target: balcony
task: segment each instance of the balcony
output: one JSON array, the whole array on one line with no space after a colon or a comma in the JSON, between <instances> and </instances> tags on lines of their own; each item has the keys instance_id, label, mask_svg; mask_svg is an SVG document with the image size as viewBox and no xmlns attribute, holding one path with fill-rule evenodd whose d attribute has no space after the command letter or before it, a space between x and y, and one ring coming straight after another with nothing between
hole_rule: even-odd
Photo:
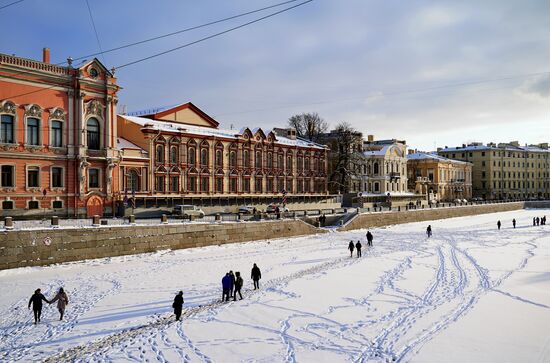
<instances>
[{"instance_id":1,"label":"balcony","mask_svg":"<svg viewBox=\"0 0 550 363\"><path fill-rule=\"evenodd\" d=\"M400 179L400 173L396 172L390 172L389 175L390 180L396 180Z\"/></svg>"}]
</instances>

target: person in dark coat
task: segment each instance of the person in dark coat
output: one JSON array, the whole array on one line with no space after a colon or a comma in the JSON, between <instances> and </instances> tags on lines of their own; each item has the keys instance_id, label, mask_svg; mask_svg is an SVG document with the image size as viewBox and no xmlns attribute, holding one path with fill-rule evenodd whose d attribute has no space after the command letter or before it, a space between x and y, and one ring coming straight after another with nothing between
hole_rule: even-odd
<instances>
[{"instance_id":1,"label":"person in dark coat","mask_svg":"<svg viewBox=\"0 0 550 363\"><path fill-rule=\"evenodd\" d=\"M426 233L428 238L432 236L432 230L431 225L428 225L427 230L426 228Z\"/></svg>"},{"instance_id":2,"label":"person in dark coat","mask_svg":"<svg viewBox=\"0 0 550 363\"><path fill-rule=\"evenodd\" d=\"M357 256L358 258L361 257L361 251L362 245L360 241L356 241L358 242L356 243L355 247L357 251Z\"/></svg>"},{"instance_id":3,"label":"person in dark coat","mask_svg":"<svg viewBox=\"0 0 550 363\"><path fill-rule=\"evenodd\" d=\"M353 241L350 241L348 245L348 249L350 250L350 257L353 257L353 251L355 246Z\"/></svg>"},{"instance_id":4,"label":"person in dark coat","mask_svg":"<svg viewBox=\"0 0 550 363\"><path fill-rule=\"evenodd\" d=\"M230 295L228 296L233 297L235 284L235 276L232 270L229 271L229 272L231 279Z\"/></svg>"},{"instance_id":5,"label":"person in dark coat","mask_svg":"<svg viewBox=\"0 0 550 363\"><path fill-rule=\"evenodd\" d=\"M373 236L370 231L367 231L366 238L367 238L368 246L370 246L371 248L373 240Z\"/></svg>"},{"instance_id":6,"label":"person in dark coat","mask_svg":"<svg viewBox=\"0 0 550 363\"><path fill-rule=\"evenodd\" d=\"M275 209L276 217L276 219L280 219L280 217L281 215L279 206L278 205Z\"/></svg>"},{"instance_id":7,"label":"person in dark coat","mask_svg":"<svg viewBox=\"0 0 550 363\"><path fill-rule=\"evenodd\" d=\"M512 220L513 228L516 228L516 220L514 219Z\"/></svg>"},{"instance_id":8,"label":"person in dark coat","mask_svg":"<svg viewBox=\"0 0 550 363\"><path fill-rule=\"evenodd\" d=\"M540 218L538 217L536 217L536 225L539 226L540 222Z\"/></svg>"},{"instance_id":9,"label":"person in dark coat","mask_svg":"<svg viewBox=\"0 0 550 363\"><path fill-rule=\"evenodd\" d=\"M41 289L37 289L31 297L28 304L28 308L30 309L32 303L33 307L34 319L34 324L37 324L41 319L41 314L43 305L42 302L43 301L50 303L41 292Z\"/></svg>"},{"instance_id":10,"label":"person in dark coat","mask_svg":"<svg viewBox=\"0 0 550 363\"><path fill-rule=\"evenodd\" d=\"M232 281L231 277L229 273L225 273L227 274L222 278L222 301L229 301L230 291L232 287Z\"/></svg>"},{"instance_id":11,"label":"person in dark coat","mask_svg":"<svg viewBox=\"0 0 550 363\"><path fill-rule=\"evenodd\" d=\"M536 219L537 218L533 217L533 226L536 226Z\"/></svg>"},{"instance_id":12,"label":"person in dark coat","mask_svg":"<svg viewBox=\"0 0 550 363\"><path fill-rule=\"evenodd\" d=\"M251 271L251 278L254 282L254 290L259 289L259 281L261 278L261 272L258 266L257 266L255 262Z\"/></svg>"},{"instance_id":13,"label":"person in dark coat","mask_svg":"<svg viewBox=\"0 0 550 363\"><path fill-rule=\"evenodd\" d=\"M498 219L497 224L498 230L502 229L501 228L501 221L499 220Z\"/></svg>"},{"instance_id":14,"label":"person in dark coat","mask_svg":"<svg viewBox=\"0 0 550 363\"><path fill-rule=\"evenodd\" d=\"M175 297L172 306L174 310L174 313L176 317L176 321L179 321L182 314L182 309L184 302L183 295L183 291L179 291L179 292Z\"/></svg>"},{"instance_id":15,"label":"person in dark coat","mask_svg":"<svg viewBox=\"0 0 550 363\"><path fill-rule=\"evenodd\" d=\"M241 301L243 298L241 292L241 291L243 284L243 280L240 274L241 273L237 271L236 273L235 271L235 284L234 297L234 301L236 301L237 297L237 293L239 294Z\"/></svg>"}]
</instances>

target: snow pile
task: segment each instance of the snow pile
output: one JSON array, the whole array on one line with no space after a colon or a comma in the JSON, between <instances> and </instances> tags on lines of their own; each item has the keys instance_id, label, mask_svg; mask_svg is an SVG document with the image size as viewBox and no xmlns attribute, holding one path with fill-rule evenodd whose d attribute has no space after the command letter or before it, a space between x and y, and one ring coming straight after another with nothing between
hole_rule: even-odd
<instances>
[{"instance_id":1,"label":"snow pile","mask_svg":"<svg viewBox=\"0 0 550 363\"><path fill-rule=\"evenodd\" d=\"M79 262L43 268L27 268L0 272L0 284L4 292L0 301L0 361L31 361L56 356L51 361L223 361L294 361L311 362L372 361L463 362L467 361L510 362L550 361L550 226L531 227L532 217L549 212L541 210L525 210L395 226L373 230L374 248L366 248L365 230L288 239L272 240ZM45 307L41 324L34 326L26 305L31 294L38 286L49 299L60 285L66 288L70 300L64 321L60 322L54 305ZM221 279L228 270L240 271L245 279L244 301L221 303ZM185 304L182 322L174 323L170 308L173 297L180 289L184 291ZM250 270L254 262L262 269L261 290L251 291ZM362 239L363 258L350 258L347 244ZM432 225L434 236L428 240L424 232L428 223ZM518 219L518 228L512 229L511 218ZM502 231L495 228L499 218L503 224Z\"/></svg>"}]
</instances>

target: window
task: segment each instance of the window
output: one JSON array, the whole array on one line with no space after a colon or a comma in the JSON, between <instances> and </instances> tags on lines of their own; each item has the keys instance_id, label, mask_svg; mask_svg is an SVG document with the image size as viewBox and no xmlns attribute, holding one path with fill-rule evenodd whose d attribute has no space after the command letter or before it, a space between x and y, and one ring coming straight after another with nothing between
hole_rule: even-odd
<instances>
[{"instance_id":1,"label":"window","mask_svg":"<svg viewBox=\"0 0 550 363\"><path fill-rule=\"evenodd\" d=\"M230 181L230 192L235 193L237 192L237 178L231 178Z\"/></svg>"},{"instance_id":2,"label":"window","mask_svg":"<svg viewBox=\"0 0 550 363\"><path fill-rule=\"evenodd\" d=\"M101 149L100 148L100 129L98 120L95 118L90 118L87 122L87 145L88 149L97 150Z\"/></svg>"},{"instance_id":3,"label":"window","mask_svg":"<svg viewBox=\"0 0 550 363\"><path fill-rule=\"evenodd\" d=\"M278 157L278 165L276 166L280 169L283 169L284 167L284 158L283 154L279 154Z\"/></svg>"},{"instance_id":4,"label":"window","mask_svg":"<svg viewBox=\"0 0 550 363\"><path fill-rule=\"evenodd\" d=\"M35 200L32 200L28 202L28 209L39 209L40 207L39 202Z\"/></svg>"},{"instance_id":5,"label":"window","mask_svg":"<svg viewBox=\"0 0 550 363\"><path fill-rule=\"evenodd\" d=\"M6 200L2 202L2 209L14 209L14 202L12 201L8 201Z\"/></svg>"},{"instance_id":6,"label":"window","mask_svg":"<svg viewBox=\"0 0 550 363\"><path fill-rule=\"evenodd\" d=\"M14 127L13 129L14 121L14 117L10 115L1 115L0 132L0 143L14 143Z\"/></svg>"},{"instance_id":7,"label":"window","mask_svg":"<svg viewBox=\"0 0 550 363\"><path fill-rule=\"evenodd\" d=\"M138 185L139 178L137 173L135 170L131 170L128 175L127 178L127 185L126 190L135 191L139 190Z\"/></svg>"},{"instance_id":8,"label":"window","mask_svg":"<svg viewBox=\"0 0 550 363\"><path fill-rule=\"evenodd\" d=\"M306 157L304 160L304 169L305 171L309 171L310 169L310 159Z\"/></svg>"},{"instance_id":9,"label":"window","mask_svg":"<svg viewBox=\"0 0 550 363\"><path fill-rule=\"evenodd\" d=\"M216 192L221 193L223 192L223 178L216 178L215 181L215 188Z\"/></svg>"},{"instance_id":10,"label":"window","mask_svg":"<svg viewBox=\"0 0 550 363\"><path fill-rule=\"evenodd\" d=\"M63 208L63 204L62 201L57 200L52 202L52 207L55 209L59 209Z\"/></svg>"},{"instance_id":11,"label":"window","mask_svg":"<svg viewBox=\"0 0 550 363\"><path fill-rule=\"evenodd\" d=\"M32 166L27 168L27 187L39 187L40 185L39 177L40 171L39 167L35 166Z\"/></svg>"},{"instance_id":12,"label":"window","mask_svg":"<svg viewBox=\"0 0 550 363\"><path fill-rule=\"evenodd\" d=\"M95 168L92 168L88 170L88 173L89 178L88 187L90 188L99 188L99 169Z\"/></svg>"},{"instance_id":13,"label":"window","mask_svg":"<svg viewBox=\"0 0 550 363\"><path fill-rule=\"evenodd\" d=\"M375 192L379 192L380 191L380 187L378 182L374 183L374 190Z\"/></svg>"},{"instance_id":14,"label":"window","mask_svg":"<svg viewBox=\"0 0 550 363\"><path fill-rule=\"evenodd\" d=\"M273 178L268 178L267 181L266 191L269 192L275 192L274 184L273 182Z\"/></svg>"},{"instance_id":15,"label":"window","mask_svg":"<svg viewBox=\"0 0 550 363\"><path fill-rule=\"evenodd\" d=\"M172 146L170 149L170 163L173 164L177 164L179 159L178 154L178 149L176 146Z\"/></svg>"},{"instance_id":16,"label":"window","mask_svg":"<svg viewBox=\"0 0 550 363\"><path fill-rule=\"evenodd\" d=\"M196 163L196 153L195 148L191 147L188 150L188 164L191 165L195 165Z\"/></svg>"},{"instance_id":17,"label":"window","mask_svg":"<svg viewBox=\"0 0 550 363\"><path fill-rule=\"evenodd\" d=\"M255 180L255 192L260 193L263 191L262 188L262 179L261 177L257 177Z\"/></svg>"},{"instance_id":18,"label":"window","mask_svg":"<svg viewBox=\"0 0 550 363\"><path fill-rule=\"evenodd\" d=\"M250 167L250 154L248 150L244 150L243 153L243 161L244 167Z\"/></svg>"},{"instance_id":19,"label":"window","mask_svg":"<svg viewBox=\"0 0 550 363\"><path fill-rule=\"evenodd\" d=\"M11 165L2 165L1 168L1 186L4 187L14 187L15 185L14 181L15 177L15 167Z\"/></svg>"},{"instance_id":20,"label":"window","mask_svg":"<svg viewBox=\"0 0 550 363\"><path fill-rule=\"evenodd\" d=\"M164 146L160 145L157 145L155 151L156 149L155 156L155 162L158 163L164 163Z\"/></svg>"},{"instance_id":21,"label":"window","mask_svg":"<svg viewBox=\"0 0 550 363\"><path fill-rule=\"evenodd\" d=\"M178 192L179 190L179 177L177 176L171 176L170 179L170 191L173 192Z\"/></svg>"},{"instance_id":22,"label":"window","mask_svg":"<svg viewBox=\"0 0 550 363\"><path fill-rule=\"evenodd\" d=\"M63 187L63 169L60 167L52 167L51 170L51 187L54 188L59 188Z\"/></svg>"},{"instance_id":23,"label":"window","mask_svg":"<svg viewBox=\"0 0 550 363\"><path fill-rule=\"evenodd\" d=\"M216 150L215 159L215 163L216 167L220 167L219 168L223 167L223 154L222 150Z\"/></svg>"},{"instance_id":24,"label":"window","mask_svg":"<svg viewBox=\"0 0 550 363\"><path fill-rule=\"evenodd\" d=\"M201 180L201 192L208 192L209 190L209 178L207 177L202 177Z\"/></svg>"},{"instance_id":25,"label":"window","mask_svg":"<svg viewBox=\"0 0 550 363\"><path fill-rule=\"evenodd\" d=\"M189 179L189 191L194 192L196 192L196 184L197 178L194 176L190 176Z\"/></svg>"},{"instance_id":26,"label":"window","mask_svg":"<svg viewBox=\"0 0 550 363\"><path fill-rule=\"evenodd\" d=\"M62 147L63 143L62 142L62 123L63 122L54 120L51 124L51 146L54 147Z\"/></svg>"},{"instance_id":27,"label":"window","mask_svg":"<svg viewBox=\"0 0 550 363\"><path fill-rule=\"evenodd\" d=\"M208 150L206 149L201 149L201 156L200 158L201 166L208 166Z\"/></svg>"},{"instance_id":28,"label":"window","mask_svg":"<svg viewBox=\"0 0 550 363\"><path fill-rule=\"evenodd\" d=\"M287 156L287 162L286 169L287 167L287 172L292 172L292 156Z\"/></svg>"},{"instance_id":29,"label":"window","mask_svg":"<svg viewBox=\"0 0 550 363\"><path fill-rule=\"evenodd\" d=\"M255 167L261 169L262 167L262 153L259 151L257 151L256 154Z\"/></svg>"},{"instance_id":30,"label":"window","mask_svg":"<svg viewBox=\"0 0 550 363\"><path fill-rule=\"evenodd\" d=\"M235 151L231 151L230 154L230 168L235 168L237 164L237 158L236 153Z\"/></svg>"},{"instance_id":31,"label":"window","mask_svg":"<svg viewBox=\"0 0 550 363\"><path fill-rule=\"evenodd\" d=\"M155 190L158 192L164 192L165 190L165 177L163 176L157 175L155 178Z\"/></svg>"},{"instance_id":32,"label":"window","mask_svg":"<svg viewBox=\"0 0 550 363\"><path fill-rule=\"evenodd\" d=\"M378 163L374 163L373 170L374 175L378 175L379 173L379 165Z\"/></svg>"},{"instance_id":33,"label":"window","mask_svg":"<svg viewBox=\"0 0 550 363\"><path fill-rule=\"evenodd\" d=\"M30 145L39 145L39 120L36 118L27 118L27 144Z\"/></svg>"},{"instance_id":34,"label":"window","mask_svg":"<svg viewBox=\"0 0 550 363\"><path fill-rule=\"evenodd\" d=\"M274 168L273 167L273 155L272 153L268 153L267 158L267 167L270 169Z\"/></svg>"},{"instance_id":35,"label":"window","mask_svg":"<svg viewBox=\"0 0 550 363\"><path fill-rule=\"evenodd\" d=\"M248 178L244 178L243 181L243 191L248 193L249 191L250 193L250 179Z\"/></svg>"}]
</instances>

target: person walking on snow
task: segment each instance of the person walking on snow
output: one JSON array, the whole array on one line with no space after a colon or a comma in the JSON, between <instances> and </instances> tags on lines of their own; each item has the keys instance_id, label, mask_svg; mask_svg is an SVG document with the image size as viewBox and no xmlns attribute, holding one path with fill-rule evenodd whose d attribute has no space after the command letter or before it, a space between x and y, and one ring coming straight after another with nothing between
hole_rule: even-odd
<instances>
[{"instance_id":1,"label":"person walking on snow","mask_svg":"<svg viewBox=\"0 0 550 363\"><path fill-rule=\"evenodd\" d=\"M349 242L348 248L350 251L350 257L353 257L353 253L355 245L354 244L353 240Z\"/></svg>"},{"instance_id":2,"label":"person walking on snow","mask_svg":"<svg viewBox=\"0 0 550 363\"><path fill-rule=\"evenodd\" d=\"M58 320L63 320L64 313L67 305L69 303L67 294L65 293L63 288L61 287L56 295L50 302L50 304L51 304L57 301L57 307L60 314L60 319Z\"/></svg>"},{"instance_id":3,"label":"person walking on snow","mask_svg":"<svg viewBox=\"0 0 550 363\"><path fill-rule=\"evenodd\" d=\"M259 281L261 278L261 272L258 266L257 266L255 262L251 271L251 279L253 280L254 284L254 290L259 289Z\"/></svg>"},{"instance_id":4,"label":"person walking on snow","mask_svg":"<svg viewBox=\"0 0 550 363\"><path fill-rule=\"evenodd\" d=\"M234 301L236 301L237 297L237 293L239 294L241 301L243 298L241 292L241 291L243 284L243 280L240 274L241 273L237 271L236 273L235 271L235 284L234 297Z\"/></svg>"},{"instance_id":5,"label":"person walking on snow","mask_svg":"<svg viewBox=\"0 0 550 363\"><path fill-rule=\"evenodd\" d=\"M498 230L502 229L501 228L501 222L499 219L497 223Z\"/></svg>"},{"instance_id":6,"label":"person walking on snow","mask_svg":"<svg viewBox=\"0 0 550 363\"><path fill-rule=\"evenodd\" d=\"M362 245L359 240L358 240L355 246L357 251L357 256L358 258L361 257L361 251Z\"/></svg>"},{"instance_id":7,"label":"person walking on snow","mask_svg":"<svg viewBox=\"0 0 550 363\"><path fill-rule=\"evenodd\" d=\"M229 273L231 278L231 282L230 295L228 296L233 297L235 285L235 276L232 270L229 271Z\"/></svg>"},{"instance_id":8,"label":"person walking on snow","mask_svg":"<svg viewBox=\"0 0 550 363\"><path fill-rule=\"evenodd\" d=\"M430 238L432 235L432 230L431 225L428 225L427 229L426 230L427 237Z\"/></svg>"},{"instance_id":9,"label":"person walking on snow","mask_svg":"<svg viewBox=\"0 0 550 363\"><path fill-rule=\"evenodd\" d=\"M182 309L184 302L183 295L183 291L179 291L179 292L175 297L172 306L174 310L174 313L176 317L176 321L179 321L182 313Z\"/></svg>"},{"instance_id":10,"label":"person walking on snow","mask_svg":"<svg viewBox=\"0 0 550 363\"><path fill-rule=\"evenodd\" d=\"M536 226L536 219L537 218L533 217L533 226Z\"/></svg>"},{"instance_id":11,"label":"person walking on snow","mask_svg":"<svg viewBox=\"0 0 550 363\"><path fill-rule=\"evenodd\" d=\"M42 301L49 303L49 302L44 296L41 292L41 289L37 289L31 297L28 304L28 305L29 310L32 303L33 307L34 319L34 324L37 324L41 319L42 305L43 307Z\"/></svg>"},{"instance_id":12,"label":"person walking on snow","mask_svg":"<svg viewBox=\"0 0 550 363\"><path fill-rule=\"evenodd\" d=\"M516 220L514 219L512 221L513 227L515 230L516 226Z\"/></svg>"},{"instance_id":13,"label":"person walking on snow","mask_svg":"<svg viewBox=\"0 0 550 363\"><path fill-rule=\"evenodd\" d=\"M538 217L536 217L536 225L539 226L540 222L540 218Z\"/></svg>"},{"instance_id":14,"label":"person walking on snow","mask_svg":"<svg viewBox=\"0 0 550 363\"><path fill-rule=\"evenodd\" d=\"M367 238L368 246L372 248L373 236L370 231L367 231L366 238Z\"/></svg>"},{"instance_id":15,"label":"person walking on snow","mask_svg":"<svg viewBox=\"0 0 550 363\"><path fill-rule=\"evenodd\" d=\"M230 291L232 287L232 282L231 277L229 273L225 273L227 274L222 278L222 302L225 301L229 301L229 297Z\"/></svg>"}]
</instances>

